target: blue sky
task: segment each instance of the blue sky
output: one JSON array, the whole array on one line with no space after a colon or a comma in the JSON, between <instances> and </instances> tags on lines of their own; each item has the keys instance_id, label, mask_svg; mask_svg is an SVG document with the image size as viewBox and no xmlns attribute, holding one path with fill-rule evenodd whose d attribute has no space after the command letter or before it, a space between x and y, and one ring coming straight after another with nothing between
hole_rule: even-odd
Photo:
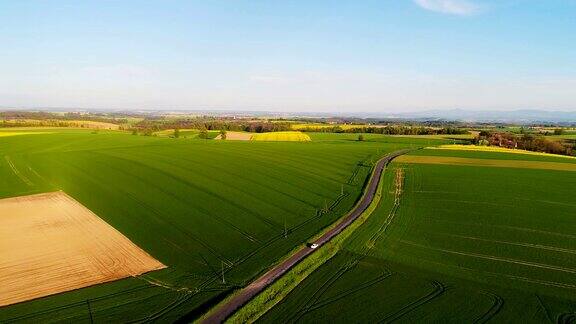
<instances>
[{"instance_id":1,"label":"blue sky","mask_svg":"<svg viewBox=\"0 0 576 324\"><path fill-rule=\"evenodd\" d=\"M175 109L225 109L291 111L373 112L397 112L433 109L504 110L530 108L556 110L576 110L576 0L452 0L322 1L227 0L183 1L56 1L4 0L0 5L0 106Z\"/></svg>"}]
</instances>

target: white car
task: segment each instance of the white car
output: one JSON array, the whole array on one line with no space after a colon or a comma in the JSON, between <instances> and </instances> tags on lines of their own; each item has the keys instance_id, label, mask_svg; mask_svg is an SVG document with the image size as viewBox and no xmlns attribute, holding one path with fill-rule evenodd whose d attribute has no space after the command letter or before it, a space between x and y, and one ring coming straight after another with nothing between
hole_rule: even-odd
<instances>
[{"instance_id":1,"label":"white car","mask_svg":"<svg viewBox=\"0 0 576 324\"><path fill-rule=\"evenodd\" d=\"M314 243L310 245L310 248L313 249L317 248L319 245L315 243Z\"/></svg>"}]
</instances>

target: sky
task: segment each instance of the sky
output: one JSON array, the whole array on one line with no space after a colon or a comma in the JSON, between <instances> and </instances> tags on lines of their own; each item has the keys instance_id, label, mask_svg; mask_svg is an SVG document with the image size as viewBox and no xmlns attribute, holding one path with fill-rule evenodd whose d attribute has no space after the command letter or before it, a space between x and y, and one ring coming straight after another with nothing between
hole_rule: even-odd
<instances>
[{"instance_id":1,"label":"sky","mask_svg":"<svg viewBox=\"0 0 576 324\"><path fill-rule=\"evenodd\" d=\"M576 0L281 0L256 0L58 1L2 0L0 4L0 107L41 107L139 109L248 110L299 112L364 112L395 113L441 109L494 110L535 109L576 111Z\"/></svg>"}]
</instances>

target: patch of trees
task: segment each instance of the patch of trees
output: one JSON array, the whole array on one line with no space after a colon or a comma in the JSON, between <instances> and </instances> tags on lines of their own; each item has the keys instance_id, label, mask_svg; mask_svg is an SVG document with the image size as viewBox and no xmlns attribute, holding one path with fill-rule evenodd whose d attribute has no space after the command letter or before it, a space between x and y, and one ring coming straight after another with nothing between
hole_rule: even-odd
<instances>
[{"instance_id":1,"label":"patch of trees","mask_svg":"<svg viewBox=\"0 0 576 324\"><path fill-rule=\"evenodd\" d=\"M486 145L502 147L513 149L521 149L531 151L556 154L565 155L575 155L576 151L573 143L562 142L548 139L542 136L538 136L531 134L524 134L520 135L504 132L495 132L483 131L474 139L474 143L478 145Z\"/></svg>"},{"instance_id":2,"label":"patch of trees","mask_svg":"<svg viewBox=\"0 0 576 324\"><path fill-rule=\"evenodd\" d=\"M208 139L209 137L208 132L206 128L202 128L204 129L201 129L199 133L198 138L203 139Z\"/></svg>"},{"instance_id":3,"label":"patch of trees","mask_svg":"<svg viewBox=\"0 0 576 324\"><path fill-rule=\"evenodd\" d=\"M258 133L282 131L287 131L291 130L291 124L287 122L276 122L260 121L225 119L206 118L188 118L184 119L145 119L135 124L133 127L138 129L139 133L152 133L166 129L197 129L211 131L209 130L240 131Z\"/></svg>"}]
</instances>

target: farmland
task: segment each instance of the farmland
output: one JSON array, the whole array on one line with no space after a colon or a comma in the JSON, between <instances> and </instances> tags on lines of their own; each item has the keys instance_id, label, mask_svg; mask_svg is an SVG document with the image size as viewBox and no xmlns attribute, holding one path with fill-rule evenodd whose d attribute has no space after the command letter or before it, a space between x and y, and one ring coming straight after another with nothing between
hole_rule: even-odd
<instances>
[{"instance_id":1,"label":"farmland","mask_svg":"<svg viewBox=\"0 0 576 324\"><path fill-rule=\"evenodd\" d=\"M501 147L493 146L464 145L441 145L434 147L430 147L433 149L441 149L455 151L463 150L466 151L494 152L498 152L512 154L521 154L532 155L545 156L551 158L563 158L576 159L576 157L572 156L559 155L540 152L529 151L518 149L510 149ZM428 154L429 150L425 152Z\"/></svg>"},{"instance_id":2,"label":"farmland","mask_svg":"<svg viewBox=\"0 0 576 324\"><path fill-rule=\"evenodd\" d=\"M180 129L179 132L179 137L184 138L195 138L199 135L199 130L193 129ZM169 129L167 130L159 131L153 134L160 137L170 137L174 136L174 129Z\"/></svg>"},{"instance_id":3,"label":"farmland","mask_svg":"<svg viewBox=\"0 0 576 324\"><path fill-rule=\"evenodd\" d=\"M227 131L225 139L228 140L242 140L247 141L251 140L253 135L251 133L245 132L241 132ZM219 135L215 138L218 139L222 139L222 135Z\"/></svg>"},{"instance_id":4,"label":"farmland","mask_svg":"<svg viewBox=\"0 0 576 324\"><path fill-rule=\"evenodd\" d=\"M295 131L290 131L286 132L280 132L260 133L252 135L252 140L259 141L310 141L310 137L307 134Z\"/></svg>"},{"instance_id":5,"label":"farmland","mask_svg":"<svg viewBox=\"0 0 576 324\"><path fill-rule=\"evenodd\" d=\"M51 132L44 132L36 131L32 132L20 131L1 131L0 133L0 137L16 136L25 135L36 135L49 133Z\"/></svg>"},{"instance_id":6,"label":"farmland","mask_svg":"<svg viewBox=\"0 0 576 324\"><path fill-rule=\"evenodd\" d=\"M0 256L0 283L0 307L33 299L132 276L166 267L152 258L95 215L61 191L56 192L11 198L0 199Z\"/></svg>"},{"instance_id":7,"label":"farmland","mask_svg":"<svg viewBox=\"0 0 576 324\"><path fill-rule=\"evenodd\" d=\"M282 301L260 318L260 322L393 322L487 322L573 322L576 308L574 277L576 273L575 206L576 196L573 187L576 175L570 171L457 164L445 165L434 163L411 163L410 157L460 158L510 163L564 163L569 168L574 166L575 160L563 157L464 150L426 149L413 152L402 162L394 162L384 175L384 195L379 206L361 227L348 238L341 251L308 277ZM404 180L398 182L399 173Z\"/></svg>"},{"instance_id":8,"label":"farmland","mask_svg":"<svg viewBox=\"0 0 576 324\"><path fill-rule=\"evenodd\" d=\"M83 321L110 322L129 317L137 321L155 320L169 322L180 319L193 319L236 288L246 285L252 278L348 211L359 196L373 161L378 157L400 148L429 144L428 140L402 139L373 135L360 142L339 134L320 134L317 141L299 142L223 141L131 135L123 132L62 129L38 130L18 130L34 134L0 137L0 199L61 190L87 208L168 268L139 276L107 283L0 308L0 322L23 321ZM226 282L222 283L222 271Z\"/></svg>"},{"instance_id":9,"label":"farmland","mask_svg":"<svg viewBox=\"0 0 576 324\"><path fill-rule=\"evenodd\" d=\"M310 135L296 131L281 132L259 133L228 131L226 136L226 140L240 140L247 141L245 140L260 141L310 141ZM199 138L200 131L195 129L184 129L179 131L179 138ZM155 136L164 137L174 137L175 129L166 129L168 130L159 131L154 133ZM211 130L206 132L206 139L221 139L220 131Z\"/></svg>"},{"instance_id":10,"label":"farmland","mask_svg":"<svg viewBox=\"0 0 576 324\"><path fill-rule=\"evenodd\" d=\"M119 130L119 125L105 122L92 121L80 120L70 120L52 119L46 120L24 119L9 119L7 120L2 120L1 123L5 126L15 127L35 125L33 126L38 127L62 127L83 128L100 129L115 130Z\"/></svg>"},{"instance_id":11,"label":"farmland","mask_svg":"<svg viewBox=\"0 0 576 324\"><path fill-rule=\"evenodd\" d=\"M359 127L367 127L372 126L374 125L362 124L358 125L354 124L330 124L314 123L310 122L308 123L296 123L291 125L292 129L297 130L321 129L327 128L338 127L345 130L351 129Z\"/></svg>"}]
</instances>

